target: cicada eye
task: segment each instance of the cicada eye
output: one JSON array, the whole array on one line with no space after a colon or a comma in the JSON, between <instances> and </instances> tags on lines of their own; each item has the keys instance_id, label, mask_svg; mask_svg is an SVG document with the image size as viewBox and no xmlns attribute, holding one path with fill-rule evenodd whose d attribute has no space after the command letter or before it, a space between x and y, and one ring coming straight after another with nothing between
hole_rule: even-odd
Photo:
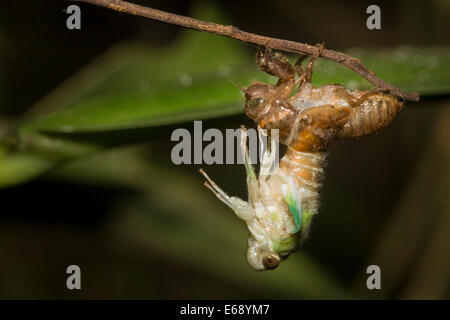
<instances>
[{"instance_id":1,"label":"cicada eye","mask_svg":"<svg viewBox=\"0 0 450 320\"><path fill-rule=\"evenodd\" d=\"M249 108L254 109L258 109L264 106L265 102L265 99L261 97L253 99L251 99L248 104Z\"/></svg>"},{"instance_id":2,"label":"cicada eye","mask_svg":"<svg viewBox=\"0 0 450 320\"><path fill-rule=\"evenodd\" d=\"M256 113L256 112L260 111L261 107L262 109L266 103L265 99L262 97L257 97L259 98L254 98L249 100L247 103L246 109L252 113Z\"/></svg>"},{"instance_id":3,"label":"cicada eye","mask_svg":"<svg viewBox=\"0 0 450 320\"><path fill-rule=\"evenodd\" d=\"M264 107L266 103L265 99L261 97L249 99L245 107L245 112L250 119L256 120L259 115L260 112Z\"/></svg>"},{"instance_id":4,"label":"cicada eye","mask_svg":"<svg viewBox=\"0 0 450 320\"><path fill-rule=\"evenodd\" d=\"M262 260L264 266L268 269L273 269L277 267L279 265L280 259L276 254L264 254Z\"/></svg>"}]
</instances>

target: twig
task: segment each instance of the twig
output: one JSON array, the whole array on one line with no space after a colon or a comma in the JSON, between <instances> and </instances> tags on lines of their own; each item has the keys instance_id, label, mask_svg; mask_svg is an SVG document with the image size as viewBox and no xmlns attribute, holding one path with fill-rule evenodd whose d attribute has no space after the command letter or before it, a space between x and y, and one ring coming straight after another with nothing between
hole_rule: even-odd
<instances>
[{"instance_id":1,"label":"twig","mask_svg":"<svg viewBox=\"0 0 450 320\"><path fill-rule=\"evenodd\" d=\"M196 30L208 32L229 37L238 40L263 46L268 43L270 47L279 50L288 52L312 55L317 51L317 47L302 43L258 35L243 31L233 26L223 25L174 14L159 10L134 4L119 0L76 0L79 1L89 3L114 10L148 18ZM403 99L413 101L419 101L419 94L406 92L376 77L375 73L365 67L360 60L340 52L326 49L322 52L321 57L337 62L356 72L363 77L379 88L388 89L393 94Z\"/></svg>"}]
</instances>

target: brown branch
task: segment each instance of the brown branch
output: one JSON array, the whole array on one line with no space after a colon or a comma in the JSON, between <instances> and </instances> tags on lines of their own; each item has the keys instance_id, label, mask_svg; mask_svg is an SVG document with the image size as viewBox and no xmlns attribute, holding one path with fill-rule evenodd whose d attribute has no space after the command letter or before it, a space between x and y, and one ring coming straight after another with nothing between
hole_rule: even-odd
<instances>
[{"instance_id":1,"label":"brown branch","mask_svg":"<svg viewBox=\"0 0 450 320\"><path fill-rule=\"evenodd\" d=\"M119 0L77 0L79 1L89 3L138 16L146 17L147 18L196 30L208 32L229 37L238 40L263 46L268 43L270 47L279 50L288 52L312 55L317 51L317 47L302 43L258 35L243 31L233 26L228 26L200 20L170 13L155 9L134 4ZM356 72L376 86L380 88L387 89L393 94L403 99L413 101L419 101L419 94L406 92L376 77L375 73L365 67L360 60L340 52L326 49L322 52L321 57L337 62Z\"/></svg>"}]
</instances>

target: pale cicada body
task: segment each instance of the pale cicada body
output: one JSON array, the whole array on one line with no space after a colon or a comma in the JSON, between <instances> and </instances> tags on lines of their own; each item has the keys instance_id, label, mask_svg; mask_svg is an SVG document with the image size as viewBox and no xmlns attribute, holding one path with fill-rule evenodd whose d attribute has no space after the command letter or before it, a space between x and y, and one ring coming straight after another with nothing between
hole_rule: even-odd
<instances>
[{"instance_id":1,"label":"pale cicada body","mask_svg":"<svg viewBox=\"0 0 450 320\"><path fill-rule=\"evenodd\" d=\"M246 143L247 139L246 129L241 130L241 147L247 175L248 201L229 196L223 191L201 170L207 181L206 186L212 190L218 198L231 208L239 218L245 221L250 232L248 243L247 260L252 267L257 270L272 269L278 266L279 262L297 249L302 236L307 233L312 215L317 212L317 189L320 184L316 181L292 174L292 167L302 170L306 168L290 162L287 156L284 156L279 167L269 175L261 175L257 176L251 163ZM261 167L273 167L273 161L277 160L273 155L277 147L277 140L272 137L270 151L266 151L263 156ZM316 154L298 155L304 159L302 163L307 163L315 169L321 170L323 158Z\"/></svg>"},{"instance_id":2,"label":"pale cicada body","mask_svg":"<svg viewBox=\"0 0 450 320\"><path fill-rule=\"evenodd\" d=\"M280 142L287 145L287 151L281 159L277 170L268 175L256 175L250 162L246 145L245 129L241 141L246 170L249 198L247 202L227 195L202 171L208 181L207 186L242 219L246 221L250 233L247 256L249 264L256 270L272 269L297 248L299 244L308 234L313 216L318 212L319 202L319 190L324 173L324 165L328 143L333 139L344 139L355 138L375 132L390 123L403 107L403 103L392 95L379 88L368 91L349 91L339 85L327 85L317 88L311 85L313 63L320 53L321 46L317 55L313 56L304 71L301 64L305 57L301 57L294 67L279 54L274 54L268 49L258 51L256 55L257 62L262 70L278 77L279 81L276 85L254 82L245 92L246 97L245 114L258 124L258 128L279 130ZM272 153L276 151L276 140L271 138L272 149L265 152L261 166L271 166L275 160ZM298 86L298 91L292 95L292 91ZM297 72L300 78L294 77Z\"/></svg>"}]
</instances>

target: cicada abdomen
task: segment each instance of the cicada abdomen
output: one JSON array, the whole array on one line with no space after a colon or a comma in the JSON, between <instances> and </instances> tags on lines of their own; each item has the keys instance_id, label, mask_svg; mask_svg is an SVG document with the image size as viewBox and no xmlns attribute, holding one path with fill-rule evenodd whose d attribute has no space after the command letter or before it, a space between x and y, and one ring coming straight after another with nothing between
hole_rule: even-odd
<instances>
[{"instance_id":1,"label":"cicada abdomen","mask_svg":"<svg viewBox=\"0 0 450 320\"><path fill-rule=\"evenodd\" d=\"M400 101L395 97L389 94L383 93L375 93L364 99L358 98L360 100L360 104L352 108L349 117L349 119L338 133L337 137L341 139L347 139L354 138L373 133L388 125L401 110L404 106L404 103Z\"/></svg>"},{"instance_id":2,"label":"cicada abdomen","mask_svg":"<svg viewBox=\"0 0 450 320\"><path fill-rule=\"evenodd\" d=\"M283 197L282 201L286 201L287 207L286 214L294 220L295 227L291 232L292 234L299 233L299 240L304 240L308 235L311 222L313 215L318 214L319 204L319 191L322 185L322 181L324 177L324 167L326 159L326 152L306 152L298 151L289 147L287 151L280 161L280 169L270 178L278 183L283 190Z\"/></svg>"}]
</instances>

